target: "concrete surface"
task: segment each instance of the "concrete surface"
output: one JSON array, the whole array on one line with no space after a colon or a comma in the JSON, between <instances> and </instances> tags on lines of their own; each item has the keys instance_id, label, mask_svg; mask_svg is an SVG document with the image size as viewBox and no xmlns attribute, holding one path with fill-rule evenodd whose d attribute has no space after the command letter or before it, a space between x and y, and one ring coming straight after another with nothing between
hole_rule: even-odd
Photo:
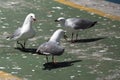
<instances>
[{"instance_id":1,"label":"concrete surface","mask_svg":"<svg viewBox=\"0 0 120 80\"><path fill-rule=\"evenodd\" d=\"M108 14L117 15L115 16L120 16L120 4L118 4L110 2L103 0L68 0L77 4L78 4L88 7L92 8L103 11L104 12Z\"/></svg>"},{"instance_id":2,"label":"concrete surface","mask_svg":"<svg viewBox=\"0 0 120 80\"><path fill-rule=\"evenodd\" d=\"M120 21L114 20L104 17L76 8L66 5L60 3L53 0L4 0L0 0L0 4L3 6L0 6L0 72L6 72L13 76L16 76L23 80L119 80L120 78L120 25ZM56 57L57 63L57 65L53 65L50 63L46 63L46 61L45 56L35 53L37 47L44 42L48 40L55 30L62 27L59 26L53 21L57 18L62 16L67 18L70 17L75 17L86 18L92 20L97 20L98 24L95 26L89 29L82 31L79 32L79 38L78 42L71 44L70 42L66 42L63 38L60 44L65 47L65 51L63 55L61 56ZM21 26L26 15L31 12L32 12L36 14L37 22L33 24L33 26L36 31L36 36L32 39L29 40L26 45L27 49L25 50L20 49L18 44L16 49L15 45L15 41L10 41L6 40L5 36L13 32L16 28ZM67 34L69 38L69 36L71 35Z\"/></svg>"}]
</instances>

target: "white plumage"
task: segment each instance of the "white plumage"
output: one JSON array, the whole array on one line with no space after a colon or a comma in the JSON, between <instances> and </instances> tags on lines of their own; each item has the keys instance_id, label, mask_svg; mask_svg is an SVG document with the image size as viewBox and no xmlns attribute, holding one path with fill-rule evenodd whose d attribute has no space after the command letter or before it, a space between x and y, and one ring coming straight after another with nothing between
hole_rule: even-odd
<instances>
[{"instance_id":1,"label":"white plumage","mask_svg":"<svg viewBox=\"0 0 120 80\"><path fill-rule=\"evenodd\" d=\"M21 45L22 48L25 48L26 41L29 39L34 37L35 36L35 32L33 28L32 27L32 22L36 20L35 15L36 14L31 13L27 15L21 28L20 26L16 31L15 29L15 32L11 35L6 38L9 38L17 41L17 43ZM18 41L22 41L25 43L23 44Z\"/></svg>"}]
</instances>

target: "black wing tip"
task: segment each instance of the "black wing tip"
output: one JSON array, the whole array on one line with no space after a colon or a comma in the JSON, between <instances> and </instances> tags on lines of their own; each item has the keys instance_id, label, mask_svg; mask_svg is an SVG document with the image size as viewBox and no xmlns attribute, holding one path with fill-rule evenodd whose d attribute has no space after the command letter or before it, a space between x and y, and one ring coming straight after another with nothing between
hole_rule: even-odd
<instances>
[{"instance_id":1,"label":"black wing tip","mask_svg":"<svg viewBox=\"0 0 120 80\"><path fill-rule=\"evenodd\" d=\"M98 23L98 21L94 21L92 25L91 26L91 27Z\"/></svg>"},{"instance_id":2,"label":"black wing tip","mask_svg":"<svg viewBox=\"0 0 120 80\"><path fill-rule=\"evenodd\" d=\"M36 54L37 53L41 54L42 53L40 49L39 48L36 50Z\"/></svg>"},{"instance_id":3,"label":"black wing tip","mask_svg":"<svg viewBox=\"0 0 120 80\"><path fill-rule=\"evenodd\" d=\"M94 21L94 24L98 23L98 21Z\"/></svg>"},{"instance_id":4,"label":"black wing tip","mask_svg":"<svg viewBox=\"0 0 120 80\"><path fill-rule=\"evenodd\" d=\"M7 39L12 39L14 37L8 36L4 37Z\"/></svg>"},{"instance_id":5,"label":"black wing tip","mask_svg":"<svg viewBox=\"0 0 120 80\"><path fill-rule=\"evenodd\" d=\"M6 39L7 39L11 37L7 36Z\"/></svg>"}]
</instances>

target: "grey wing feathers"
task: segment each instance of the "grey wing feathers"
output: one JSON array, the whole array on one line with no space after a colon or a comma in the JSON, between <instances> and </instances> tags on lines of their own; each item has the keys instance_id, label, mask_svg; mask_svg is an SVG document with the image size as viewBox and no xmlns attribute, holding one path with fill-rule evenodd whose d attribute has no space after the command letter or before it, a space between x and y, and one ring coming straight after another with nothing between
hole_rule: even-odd
<instances>
[{"instance_id":1,"label":"grey wing feathers","mask_svg":"<svg viewBox=\"0 0 120 80\"><path fill-rule=\"evenodd\" d=\"M90 26L94 24L94 22L89 20L77 18L72 18L73 24L74 22L74 27L72 28L77 29L86 29L93 26Z\"/></svg>"},{"instance_id":2,"label":"grey wing feathers","mask_svg":"<svg viewBox=\"0 0 120 80\"><path fill-rule=\"evenodd\" d=\"M14 37L19 36L21 32L21 28L18 28L14 33L13 35Z\"/></svg>"},{"instance_id":3,"label":"grey wing feathers","mask_svg":"<svg viewBox=\"0 0 120 80\"><path fill-rule=\"evenodd\" d=\"M21 28L17 28L19 29L16 29L14 33L7 38L11 38L9 39L14 38L20 35L21 31Z\"/></svg>"},{"instance_id":4,"label":"grey wing feathers","mask_svg":"<svg viewBox=\"0 0 120 80\"><path fill-rule=\"evenodd\" d=\"M49 42L45 42L47 43L42 43L44 44L40 45L36 52L40 52L44 54L44 52L47 53L49 53L53 55L60 55L64 52L64 48L59 45L55 44L57 43Z\"/></svg>"}]
</instances>

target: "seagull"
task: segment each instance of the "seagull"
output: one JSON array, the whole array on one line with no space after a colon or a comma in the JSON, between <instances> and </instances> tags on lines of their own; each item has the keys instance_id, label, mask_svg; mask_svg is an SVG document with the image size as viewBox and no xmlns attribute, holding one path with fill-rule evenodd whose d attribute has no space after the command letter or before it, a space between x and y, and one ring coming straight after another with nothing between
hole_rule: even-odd
<instances>
[{"instance_id":1,"label":"seagull","mask_svg":"<svg viewBox=\"0 0 120 80\"><path fill-rule=\"evenodd\" d=\"M25 48L25 47L27 40L34 37L35 36L35 32L33 28L32 27L32 22L35 21L36 21L35 14L33 13L29 13L26 17L22 26L23 27L19 27L19 28L15 30L15 32L7 37L7 39L9 39L16 40L18 45L19 43L24 50ZM19 41L23 41L23 44L19 42Z\"/></svg>"},{"instance_id":2,"label":"seagull","mask_svg":"<svg viewBox=\"0 0 120 80\"><path fill-rule=\"evenodd\" d=\"M54 56L59 56L63 54L64 50L65 49L61 46L60 45L60 41L61 37L64 37L65 33L62 29L59 29L55 31L49 40L49 41L44 43L40 45L36 51L38 54L40 51L41 54L46 55L46 59L48 63L48 55L52 55L52 62L55 63Z\"/></svg>"},{"instance_id":3,"label":"seagull","mask_svg":"<svg viewBox=\"0 0 120 80\"><path fill-rule=\"evenodd\" d=\"M75 34L76 32L76 41L78 38L78 32L79 30L83 30L94 26L97 22L98 21L93 21L85 19L77 18L69 18L65 19L64 17L59 17L59 18L55 20L55 22L59 22L61 26L65 27L66 29L71 31L72 35L71 36L71 41L73 41L74 32Z\"/></svg>"}]
</instances>

